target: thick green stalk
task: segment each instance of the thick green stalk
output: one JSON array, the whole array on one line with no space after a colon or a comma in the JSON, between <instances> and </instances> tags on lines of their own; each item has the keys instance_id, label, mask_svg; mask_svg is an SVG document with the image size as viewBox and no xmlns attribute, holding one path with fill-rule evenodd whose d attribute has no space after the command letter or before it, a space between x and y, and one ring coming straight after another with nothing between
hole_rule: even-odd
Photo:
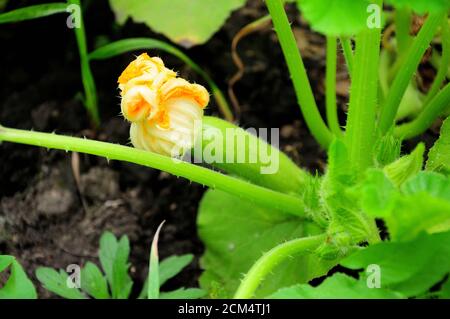
<instances>
[{"instance_id":1,"label":"thick green stalk","mask_svg":"<svg viewBox=\"0 0 450 319\"><path fill-rule=\"evenodd\" d=\"M429 103L436 95L441 87L447 76L447 74L450 64L450 29L449 22L445 18L442 24L442 49L443 53L439 64L438 71L436 75L432 85L428 93L424 103L425 105Z\"/></svg>"},{"instance_id":2,"label":"thick green stalk","mask_svg":"<svg viewBox=\"0 0 450 319\"><path fill-rule=\"evenodd\" d=\"M89 62L88 54L85 31L84 23L83 18L81 13L77 18L79 18L79 26L74 28L77 41L79 51L81 68L82 80L84 88L85 94L85 105L90 116L95 126L98 126L100 123L100 119L98 111L98 107L96 87L94 79L91 70ZM68 4L75 4L81 8L80 0L68 0Z\"/></svg>"},{"instance_id":3,"label":"thick green stalk","mask_svg":"<svg viewBox=\"0 0 450 319\"><path fill-rule=\"evenodd\" d=\"M398 73L395 78L392 85L385 102L382 108L379 123L379 129L382 134L385 134L394 124L395 119L400 103L411 80L420 63L421 59L428 47L438 27L442 22L444 14L440 13L434 13L429 15L425 23L422 27L418 35L413 42Z\"/></svg>"},{"instance_id":4,"label":"thick green stalk","mask_svg":"<svg viewBox=\"0 0 450 319\"><path fill-rule=\"evenodd\" d=\"M336 37L331 36L327 36L326 63L326 113L328 125L333 133L337 136L341 136L342 132L339 124L338 115L338 111L336 95L336 79L337 57L337 41Z\"/></svg>"},{"instance_id":5,"label":"thick green stalk","mask_svg":"<svg viewBox=\"0 0 450 319\"><path fill-rule=\"evenodd\" d=\"M346 129L346 140L349 151L350 162L360 177L366 168L371 166L373 158L373 148L375 140L375 125L379 83L378 79L381 33L381 28L377 28L371 29L367 28L359 33L356 38L356 45L349 108ZM382 0L374 1L377 5L382 6Z\"/></svg>"},{"instance_id":6,"label":"thick green stalk","mask_svg":"<svg viewBox=\"0 0 450 319\"><path fill-rule=\"evenodd\" d=\"M324 122L319 112L307 74L305 67L298 48L286 14L281 0L266 0L266 4L272 19L275 30L278 36L279 41L287 63L302 114L310 131L323 148L327 149L334 137Z\"/></svg>"},{"instance_id":7,"label":"thick green stalk","mask_svg":"<svg viewBox=\"0 0 450 319\"><path fill-rule=\"evenodd\" d=\"M416 118L411 122L401 125L395 128L394 132L397 137L407 139L414 137L426 131L436 119L438 117L444 112L450 110L450 84L447 84L430 102L422 111L417 118Z\"/></svg>"},{"instance_id":8,"label":"thick green stalk","mask_svg":"<svg viewBox=\"0 0 450 319\"><path fill-rule=\"evenodd\" d=\"M303 202L299 197L288 195L255 185L236 178L225 175L206 168L194 165L186 162L176 161L174 159L154 153L120 145L80 138L64 136L48 133L42 133L30 131L7 128L0 126L0 141L6 141L37 146L47 148L64 150L90 154L107 158L109 160L117 160L129 162L165 171L176 176L180 176L212 188L216 188L237 196L241 198L247 199L271 209L283 211L298 216L304 216Z\"/></svg>"},{"instance_id":9,"label":"thick green stalk","mask_svg":"<svg viewBox=\"0 0 450 319\"><path fill-rule=\"evenodd\" d=\"M352 48L351 39L347 37L342 37L340 38L340 42L343 52L344 56L347 66L348 72L351 78L353 70L354 60L353 50Z\"/></svg>"},{"instance_id":10,"label":"thick green stalk","mask_svg":"<svg viewBox=\"0 0 450 319\"><path fill-rule=\"evenodd\" d=\"M295 255L308 254L310 253L326 240L326 235L319 235L317 236L301 238L283 243L275 247L266 253L259 259L256 262L245 276L234 296L235 299L248 299L253 297L256 290L268 274L279 264Z\"/></svg>"},{"instance_id":11,"label":"thick green stalk","mask_svg":"<svg viewBox=\"0 0 450 319\"><path fill-rule=\"evenodd\" d=\"M412 22L412 18L413 16L411 10L407 8L400 8L395 11L395 22L396 36L398 51L399 56L403 55L408 50L410 46L412 41L412 37L410 33L411 26Z\"/></svg>"}]
</instances>

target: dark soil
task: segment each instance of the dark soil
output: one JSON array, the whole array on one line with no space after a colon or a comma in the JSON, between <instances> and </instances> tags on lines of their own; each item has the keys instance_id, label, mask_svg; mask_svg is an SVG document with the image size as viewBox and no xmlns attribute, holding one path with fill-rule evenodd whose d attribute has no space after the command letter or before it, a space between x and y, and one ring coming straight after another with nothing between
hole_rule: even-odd
<instances>
[{"instance_id":1,"label":"dark soil","mask_svg":"<svg viewBox=\"0 0 450 319\"><path fill-rule=\"evenodd\" d=\"M0 253L16 255L33 280L36 266L63 268L72 263L83 264L88 260L98 263L97 252L100 235L108 229L118 236L128 235L131 241L131 273L136 282L135 293L139 290L146 275L150 242L158 225L166 219L159 243L161 258L174 254L193 253L196 260L187 270L167 284L167 288L197 285L197 278L201 271L197 262L204 249L196 233L196 215L199 201L205 189L184 179L179 179L162 172L127 163L109 162L105 159L79 154L80 186L78 191L71 164L72 156L63 152L7 143L0 145ZM78 136L85 136L122 144L128 144L128 125L119 115L119 102L116 78L137 52L126 54L116 58L92 63L93 72L97 83L102 125L96 133L91 130L84 108L76 94L82 91L77 47L73 31L66 27L64 14L37 20L0 26L1 53L0 121L4 126ZM240 43L239 50L246 65L246 75L235 87L242 109L240 125L244 127L281 127L281 147L300 165L312 171L323 170L325 155L305 128L280 48L272 31L268 30L251 35ZM230 53L231 39L241 27L266 13L261 0L249 1L245 9L234 13L223 28L205 45L192 48L187 53L204 68L226 93L227 81L235 72ZM90 49L101 43L131 37L162 37L143 26L128 22L122 29L117 26L106 0L86 1L85 19ZM323 106L324 41L321 37L299 28L300 22L295 9L291 7L292 20L320 105ZM151 51L151 55L160 55L169 67L180 71L189 81L204 82L177 59L159 51ZM341 71L339 86L342 92L340 97L341 107L345 107L348 82L345 72ZM36 3L37 1L10 1L8 10ZM213 101L206 113L217 114L216 106ZM45 298L52 296L40 287L38 296Z\"/></svg>"}]
</instances>

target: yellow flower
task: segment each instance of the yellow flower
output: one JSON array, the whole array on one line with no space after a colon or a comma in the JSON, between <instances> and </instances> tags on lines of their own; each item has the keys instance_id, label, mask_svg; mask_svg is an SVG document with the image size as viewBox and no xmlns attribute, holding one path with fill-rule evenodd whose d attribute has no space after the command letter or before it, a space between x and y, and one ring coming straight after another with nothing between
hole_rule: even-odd
<instances>
[{"instance_id":1,"label":"yellow flower","mask_svg":"<svg viewBox=\"0 0 450 319\"><path fill-rule=\"evenodd\" d=\"M132 143L135 147L171 156L180 156L194 145L194 139L198 134L197 130L203 115L203 109L209 104L209 94L203 86L196 84L192 84L181 78L177 78L175 72L166 68L162 60L156 57L150 58L145 52L131 62L121 75L118 81L122 96L121 109L124 117L131 122L130 135Z\"/></svg>"}]
</instances>

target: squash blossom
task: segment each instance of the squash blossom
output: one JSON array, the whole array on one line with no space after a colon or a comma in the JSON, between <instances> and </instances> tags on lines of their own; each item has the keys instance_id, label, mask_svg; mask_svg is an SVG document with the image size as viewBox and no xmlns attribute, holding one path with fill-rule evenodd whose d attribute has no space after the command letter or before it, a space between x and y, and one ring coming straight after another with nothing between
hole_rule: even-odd
<instances>
[{"instance_id":1,"label":"squash blossom","mask_svg":"<svg viewBox=\"0 0 450 319\"><path fill-rule=\"evenodd\" d=\"M162 60L156 57L149 57L145 52L130 63L120 76L118 81L121 92L121 110L124 117L131 122L130 133L131 141L134 147L174 157L182 156L186 151L194 146L195 137L199 135L200 124L203 114L203 109L209 104L209 94L203 86L196 84L192 84L181 78L178 78L175 72L166 68Z\"/></svg>"}]
</instances>

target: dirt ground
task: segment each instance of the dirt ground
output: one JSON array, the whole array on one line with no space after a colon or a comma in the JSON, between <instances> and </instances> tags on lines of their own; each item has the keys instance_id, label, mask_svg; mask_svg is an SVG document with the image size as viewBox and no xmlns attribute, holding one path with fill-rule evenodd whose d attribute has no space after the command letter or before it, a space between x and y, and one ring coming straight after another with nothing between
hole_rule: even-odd
<instances>
[{"instance_id":1,"label":"dirt ground","mask_svg":"<svg viewBox=\"0 0 450 319\"><path fill-rule=\"evenodd\" d=\"M196 233L196 216L199 201L205 189L186 180L173 177L166 173L127 163L111 162L92 156L79 154L80 186L78 190L71 164L73 157L64 152L7 143L0 144L0 253L16 255L33 280L36 266L63 268L72 263L82 264L89 260L98 264L97 253L99 237L107 229L118 235L128 235L131 241L131 273L136 282L133 297L139 291L146 275L150 241L160 221L167 220L159 239L161 258L174 254L194 253L196 261L179 276L167 283L167 289L183 286L197 286L197 279L201 271L197 262L204 249ZM77 48L73 32L65 27L65 16L61 15L17 24L0 26L0 40L3 48L0 52L1 83L0 88L0 123L6 126L77 136L85 136L116 143L128 144L128 125L119 115L119 101L116 83L118 75L133 58L132 52L113 59L91 63L97 85L102 125L97 132L92 131L77 93L82 91ZM240 101L242 113L239 123L243 127L279 127L281 131L281 147L300 165L312 171L324 169L325 155L305 128L280 48L273 33L270 29L251 35L239 44L239 51L246 66L246 75L236 86L236 93ZM188 55L205 69L225 92L228 81L236 71L230 52L231 40L238 30L246 24L265 14L262 1L249 1L245 8L233 14L224 26L206 45L195 47L187 51ZM89 1L85 14L89 48L93 48L105 42L132 37L162 37L143 26L129 22L122 28L117 27L106 0ZM295 7L290 7L289 12L320 106L323 107L324 50L324 39L302 27ZM185 78L200 83L205 83L177 59L159 51L149 51L150 55L159 55L170 68L180 71ZM340 107L345 110L349 80L341 64L338 85ZM14 1L10 9L31 4L37 1ZM52 296L38 285L40 298L47 298ZM207 114L218 114L213 101L207 110ZM428 145L434 140L435 135L431 132L427 138Z\"/></svg>"}]
</instances>

